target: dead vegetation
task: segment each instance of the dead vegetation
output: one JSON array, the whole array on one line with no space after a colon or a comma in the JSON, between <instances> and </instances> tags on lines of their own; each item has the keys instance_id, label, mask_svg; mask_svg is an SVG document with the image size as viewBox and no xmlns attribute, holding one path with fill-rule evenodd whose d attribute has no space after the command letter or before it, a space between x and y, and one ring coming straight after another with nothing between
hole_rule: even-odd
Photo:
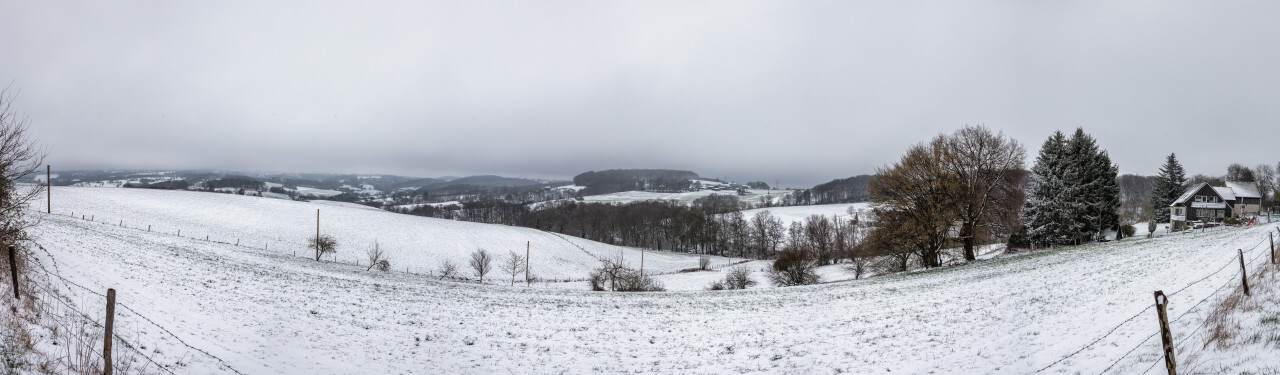
<instances>
[{"instance_id":1,"label":"dead vegetation","mask_svg":"<svg viewBox=\"0 0 1280 375\"><path fill-rule=\"evenodd\" d=\"M1241 343L1262 343L1271 348L1280 349L1280 310L1275 310L1280 304L1280 294L1276 287L1280 282L1280 267L1264 261L1260 266L1251 268L1248 280L1251 296L1245 295L1237 274L1230 292L1214 304L1201 328L1188 337L1185 344L1179 346L1177 354L1181 363L1180 373L1201 374L1237 373L1239 369L1217 368L1206 364L1206 360L1213 357L1213 353L1232 349L1234 345ZM1273 326L1270 330L1252 331L1245 331L1247 317L1255 317L1261 315L1260 324ZM1280 369L1274 368L1269 370L1261 369L1259 373L1273 373L1280 374Z\"/></svg>"}]
</instances>

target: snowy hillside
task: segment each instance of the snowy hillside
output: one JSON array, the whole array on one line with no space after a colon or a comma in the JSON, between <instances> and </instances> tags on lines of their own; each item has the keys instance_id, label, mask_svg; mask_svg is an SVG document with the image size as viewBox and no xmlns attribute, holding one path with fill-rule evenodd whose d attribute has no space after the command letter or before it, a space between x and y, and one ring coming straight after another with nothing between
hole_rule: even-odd
<instances>
[{"instance_id":1,"label":"snowy hillside","mask_svg":"<svg viewBox=\"0 0 1280 375\"><path fill-rule=\"evenodd\" d=\"M775 207L746 210L742 211L744 218L749 220L762 211L769 211L772 216L779 219L783 222L784 227L788 227L794 222L803 222L808 217L812 215L820 215L830 217L838 217L847 218L851 216L849 212L851 208L856 212L862 212L858 215L865 218L866 214L870 211L871 203L867 202L861 202L859 203L797 206Z\"/></svg>"},{"instance_id":2,"label":"snowy hillside","mask_svg":"<svg viewBox=\"0 0 1280 375\"><path fill-rule=\"evenodd\" d=\"M376 240L387 250L396 270L426 273L436 270L442 260L450 259L461 267L476 248L484 248L501 256L512 250L524 255L527 242L531 242L531 272L538 277L557 279L581 279L600 262L595 258L620 254L627 260L638 262L641 251L525 228L447 220L397 214L354 204L324 201L300 202L225 194L143 189L116 189L55 187L53 191L55 214L91 217L100 223L121 224L143 230L150 224L153 232L176 235L180 229L183 237L242 244L274 252L306 256L312 254L305 244L316 232L316 209L321 211L320 225L322 233L333 235L340 243L337 260L345 262L365 261L364 249ZM694 255L648 251L645 257L645 272L660 273L695 267L698 259ZM717 258L717 262L728 262L722 258Z\"/></svg>"},{"instance_id":3,"label":"snowy hillside","mask_svg":"<svg viewBox=\"0 0 1280 375\"><path fill-rule=\"evenodd\" d=\"M1244 370L1276 367L1275 356L1265 350L1213 352L1197 329L1216 300L1238 284L1235 249L1244 249L1252 269L1260 264L1271 224L1091 245L1005 257L963 266L814 286L721 292L613 293L459 283L399 272L365 272L362 268L146 231L97 222L31 213L45 218L35 233L64 276L92 289L118 288L118 299L194 346L226 361L221 367L211 357L184 349L149 324L127 314L118 319L130 339L160 350L155 359L182 373L230 373L227 365L243 373L327 374L332 373L879 373L1085 373L1139 374L1160 362L1155 314L1150 309L1154 289L1170 293L1170 315L1180 353L1198 353L1198 366ZM306 236L314 205L211 194L135 192L127 190L56 189L57 207L114 213L132 219L192 224L195 236L279 232L284 239ZM321 224L346 237L374 236L395 243L432 243L420 258L465 251L477 244L498 247L533 239L536 249L553 248L554 239L516 228L491 228L367 211L325 207L333 218ZM70 302L98 304L97 297L62 287ZM1261 334L1280 335L1280 329L1264 323L1245 325L1272 329ZM357 220L372 220L380 225L356 225Z\"/></svg>"}]
</instances>

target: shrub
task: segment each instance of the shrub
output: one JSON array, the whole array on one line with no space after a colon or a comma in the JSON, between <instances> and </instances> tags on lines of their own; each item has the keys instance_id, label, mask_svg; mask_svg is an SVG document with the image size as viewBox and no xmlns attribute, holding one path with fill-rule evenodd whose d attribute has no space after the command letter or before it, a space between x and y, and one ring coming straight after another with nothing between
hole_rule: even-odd
<instances>
[{"instance_id":1,"label":"shrub","mask_svg":"<svg viewBox=\"0 0 1280 375\"><path fill-rule=\"evenodd\" d=\"M730 269L723 282L726 289L744 289L758 284L755 280L751 278L752 272L747 266L735 266Z\"/></svg>"},{"instance_id":2,"label":"shrub","mask_svg":"<svg viewBox=\"0 0 1280 375\"><path fill-rule=\"evenodd\" d=\"M1133 237L1136 233L1136 228L1130 224L1126 224L1121 226L1120 234L1121 232L1124 237Z\"/></svg>"},{"instance_id":3,"label":"shrub","mask_svg":"<svg viewBox=\"0 0 1280 375\"><path fill-rule=\"evenodd\" d=\"M315 257L316 261L320 261L323 255L337 252L338 241L330 235L321 235L319 236L308 236L308 247L317 251Z\"/></svg>"},{"instance_id":4,"label":"shrub","mask_svg":"<svg viewBox=\"0 0 1280 375\"><path fill-rule=\"evenodd\" d=\"M625 266L620 259L603 259L600 267L594 270L589 274L588 281L591 290L596 291L610 290L614 291L629 292L664 291L664 286L658 281L631 268Z\"/></svg>"},{"instance_id":5,"label":"shrub","mask_svg":"<svg viewBox=\"0 0 1280 375\"><path fill-rule=\"evenodd\" d=\"M1010 235L1006 248L1010 250L1019 249L1027 249L1031 247L1030 240L1027 232L1027 228L1023 225L1020 225L1017 231Z\"/></svg>"},{"instance_id":6,"label":"shrub","mask_svg":"<svg viewBox=\"0 0 1280 375\"><path fill-rule=\"evenodd\" d=\"M450 260L446 259L440 262L439 268L440 279L447 277L452 278L456 276L458 272L458 268L457 264Z\"/></svg>"},{"instance_id":7,"label":"shrub","mask_svg":"<svg viewBox=\"0 0 1280 375\"><path fill-rule=\"evenodd\" d=\"M699 258L699 270L708 270L711 262L711 257L708 255L701 255Z\"/></svg>"},{"instance_id":8,"label":"shrub","mask_svg":"<svg viewBox=\"0 0 1280 375\"><path fill-rule=\"evenodd\" d=\"M782 286L809 285L819 282L819 276L815 273L816 259L810 252L788 244L783 250L778 253L768 276L775 285Z\"/></svg>"},{"instance_id":9,"label":"shrub","mask_svg":"<svg viewBox=\"0 0 1280 375\"><path fill-rule=\"evenodd\" d=\"M1237 225L1242 224L1240 220L1234 217L1228 217L1223 219L1223 224L1226 225Z\"/></svg>"},{"instance_id":10,"label":"shrub","mask_svg":"<svg viewBox=\"0 0 1280 375\"><path fill-rule=\"evenodd\" d=\"M1155 221L1153 220L1148 223L1148 233L1155 233L1156 231L1157 225Z\"/></svg>"}]
</instances>

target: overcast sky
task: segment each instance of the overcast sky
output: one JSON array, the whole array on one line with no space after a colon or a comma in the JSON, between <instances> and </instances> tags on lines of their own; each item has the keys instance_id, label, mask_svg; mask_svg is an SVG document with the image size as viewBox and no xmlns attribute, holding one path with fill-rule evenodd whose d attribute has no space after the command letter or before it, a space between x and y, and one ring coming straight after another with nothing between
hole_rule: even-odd
<instances>
[{"instance_id":1,"label":"overcast sky","mask_svg":"<svg viewBox=\"0 0 1280 375\"><path fill-rule=\"evenodd\" d=\"M985 124L1025 143L1032 158L1050 132L1081 127L1095 136L1125 173L1155 174L1166 154L1176 151L1190 173L1223 174L1228 163L1277 163L1276 133L1280 128L1280 2L1088 1L768 1L476 1L357 4L362 2L85 2L0 0L0 80L21 91L15 106L29 115L33 136L51 148L50 163L63 168L208 168L320 172L389 173L420 176L491 174L564 179L583 171L617 168L685 168L706 176L803 186L872 171L896 160L907 146L967 124Z\"/></svg>"}]
</instances>

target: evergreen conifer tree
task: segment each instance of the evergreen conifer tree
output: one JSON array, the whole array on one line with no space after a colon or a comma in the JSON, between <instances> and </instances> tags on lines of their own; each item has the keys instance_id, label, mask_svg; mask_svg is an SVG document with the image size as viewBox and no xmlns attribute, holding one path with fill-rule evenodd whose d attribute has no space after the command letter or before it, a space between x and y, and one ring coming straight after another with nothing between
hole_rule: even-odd
<instances>
[{"instance_id":1,"label":"evergreen conifer tree","mask_svg":"<svg viewBox=\"0 0 1280 375\"><path fill-rule=\"evenodd\" d=\"M1153 211L1152 220L1155 223L1166 223L1170 222L1170 211L1169 207L1183 192L1185 181L1186 183L1185 171L1176 158L1175 154L1171 153L1162 167L1158 176L1158 183L1152 193L1151 200L1151 207Z\"/></svg>"},{"instance_id":2,"label":"evergreen conifer tree","mask_svg":"<svg viewBox=\"0 0 1280 375\"><path fill-rule=\"evenodd\" d=\"M1080 226L1075 219L1075 196L1080 193L1073 186L1078 176L1071 164L1067 137L1059 131L1045 141L1031 170L1030 185L1022 214L1022 220L1027 229L1027 234L1031 243L1040 246L1067 244L1074 243Z\"/></svg>"}]
</instances>

